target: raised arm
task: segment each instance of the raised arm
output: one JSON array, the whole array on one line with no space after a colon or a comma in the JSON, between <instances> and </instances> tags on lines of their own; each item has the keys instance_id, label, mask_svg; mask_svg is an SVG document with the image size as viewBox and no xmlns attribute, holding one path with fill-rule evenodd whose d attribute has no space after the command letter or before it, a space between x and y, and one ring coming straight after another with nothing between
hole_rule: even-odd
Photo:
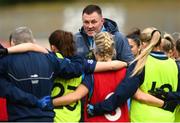
<instances>
[{"instance_id":1,"label":"raised arm","mask_svg":"<svg viewBox=\"0 0 180 123\"><path fill-rule=\"evenodd\" d=\"M84 97L89 91L88 90L86 86L82 84L80 84L77 89L73 92L71 93L67 93L69 94L59 97L58 97L54 99L53 100L53 104L56 108L56 106L68 105L77 101Z\"/></svg>"},{"instance_id":2,"label":"raised arm","mask_svg":"<svg viewBox=\"0 0 180 123\"><path fill-rule=\"evenodd\" d=\"M21 53L31 51L40 52L44 53L48 53L47 49L45 49L45 48L40 46L40 45L32 43L24 43L14 46L8 48L8 53Z\"/></svg>"},{"instance_id":3,"label":"raised arm","mask_svg":"<svg viewBox=\"0 0 180 123\"><path fill-rule=\"evenodd\" d=\"M112 70L117 70L123 68L123 67L127 67L127 63L125 62L124 62L117 60L112 60L114 61L104 62L97 62L95 69L95 72L107 71Z\"/></svg>"}]
</instances>

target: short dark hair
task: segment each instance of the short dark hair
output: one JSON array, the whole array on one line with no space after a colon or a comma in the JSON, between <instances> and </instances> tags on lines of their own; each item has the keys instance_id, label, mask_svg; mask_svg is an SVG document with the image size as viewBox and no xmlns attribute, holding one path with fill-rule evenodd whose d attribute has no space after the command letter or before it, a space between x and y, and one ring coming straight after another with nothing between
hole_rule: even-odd
<instances>
[{"instance_id":1,"label":"short dark hair","mask_svg":"<svg viewBox=\"0 0 180 123\"><path fill-rule=\"evenodd\" d=\"M100 7L97 5L88 5L83 9L82 16L84 13L89 14L93 14L91 13L96 12L100 15L102 15L102 11Z\"/></svg>"},{"instance_id":2,"label":"short dark hair","mask_svg":"<svg viewBox=\"0 0 180 123\"><path fill-rule=\"evenodd\" d=\"M180 40L179 38L176 42L176 49L180 54Z\"/></svg>"},{"instance_id":3,"label":"short dark hair","mask_svg":"<svg viewBox=\"0 0 180 123\"><path fill-rule=\"evenodd\" d=\"M139 28L133 28L131 32L129 33L128 34L126 37L134 40L134 41L137 45L139 47L141 43L140 37L141 31Z\"/></svg>"}]
</instances>

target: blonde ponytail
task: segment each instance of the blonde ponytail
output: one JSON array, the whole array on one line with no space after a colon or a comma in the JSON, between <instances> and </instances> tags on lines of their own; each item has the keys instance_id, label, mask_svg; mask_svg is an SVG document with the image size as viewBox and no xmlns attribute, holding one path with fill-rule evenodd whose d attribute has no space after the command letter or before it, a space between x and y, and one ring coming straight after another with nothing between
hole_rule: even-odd
<instances>
[{"instance_id":1,"label":"blonde ponytail","mask_svg":"<svg viewBox=\"0 0 180 123\"><path fill-rule=\"evenodd\" d=\"M136 61L137 61L137 63L135 67L131 76L137 75L137 74L141 73L145 65L147 58L149 54L153 49L155 47L159 46L160 44L161 36L159 31L154 28L148 28L144 30L142 34L143 35L147 35L148 37L149 32L146 32L146 30L150 31L151 33L150 32L151 36L151 39L149 41L149 45L142 51L140 55L136 57L137 58L133 60L132 63ZM146 42L148 41L147 38L145 38L141 40L143 41L141 42L146 41Z\"/></svg>"}]
</instances>

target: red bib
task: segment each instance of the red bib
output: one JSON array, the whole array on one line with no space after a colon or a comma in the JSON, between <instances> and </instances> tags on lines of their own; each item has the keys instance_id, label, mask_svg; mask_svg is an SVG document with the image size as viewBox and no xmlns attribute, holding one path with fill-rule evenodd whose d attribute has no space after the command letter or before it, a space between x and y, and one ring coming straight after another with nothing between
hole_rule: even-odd
<instances>
[{"instance_id":1,"label":"red bib","mask_svg":"<svg viewBox=\"0 0 180 123\"><path fill-rule=\"evenodd\" d=\"M84 107L84 121L87 122L129 122L129 117L127 103L119 107L111 114L106 114L101 116L97 116L89 118L87 117L86 106L87 108L87 103L96 104L94 103L100 102L104 100L110 96L114 92L116 88L121 82L124 78L126 73L126 68L123 68L123 69L116 71L110 71L106 72L94 73L94 88L92 96L89 103L86 100L86 103Z\"/></svg>"},{"instance_id":2,"label":"red bib","mask_svg":"<svg viewBox=\"0 0 180 123\"><path fill-rule=\"evenodd\" d=\"M6 100L5 98L0 98L0 121L7 121L8 119L7 111Z\"/></svg>"}]
</instances>

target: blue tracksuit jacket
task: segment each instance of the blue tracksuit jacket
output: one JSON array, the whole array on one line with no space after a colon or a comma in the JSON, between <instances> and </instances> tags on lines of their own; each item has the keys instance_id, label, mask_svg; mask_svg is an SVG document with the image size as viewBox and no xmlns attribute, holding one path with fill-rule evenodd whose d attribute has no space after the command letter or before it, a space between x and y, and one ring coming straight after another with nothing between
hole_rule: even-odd
<instances>
[{"instance_id":1,"label":"blue tracksuit jacket","mask_svg":"<svg viewBox=\"0 0 180 123\"><path fill-rule=\"evenodd\" d=\"M82 74L84 68L83 67L83 61L81 57L74 57L71 61L64 59L60 59L56 58L53 54L46 54L31 52L26 53L9 55L0 59L0 79L2 80L0 86L0 96L4 96L8 93L12 92L11 95L6 95L10 97L13 96L17 98L15 100L7 101L7 105L9 118L9 121L18 121L18 119L21 119L35 117L40 118L44 117L48 117L53 118L54 114L53 110L49 111L42 110L39 108L35 106L37 99L39 99L45 96L50 95L51 95L51 90L53 85L53 81L56 76L59 76L65 78L69 78L76 77ZM3 87L7 87L8 89L3 88ZM6 81L10 82L12 83L7 83ZM23 103L21 103L23 99L24 99ZM23 93L23 91L28 93ZM18 90L18 88L20 89L22 90Z\"/></svg>"}]
</instances>

